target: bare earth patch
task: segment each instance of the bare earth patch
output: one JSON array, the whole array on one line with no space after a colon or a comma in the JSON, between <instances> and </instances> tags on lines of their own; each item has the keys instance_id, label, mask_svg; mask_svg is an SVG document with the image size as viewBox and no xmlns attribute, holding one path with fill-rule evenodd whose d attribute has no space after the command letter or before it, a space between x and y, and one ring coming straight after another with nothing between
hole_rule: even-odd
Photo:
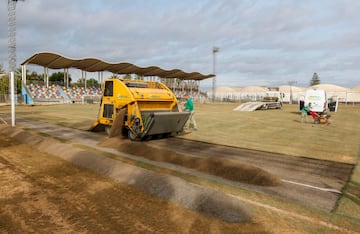
<instances>
[{"instance_id":1,"label":"bare earth patch","mask_svg":"<svg viewBox=\"0 0 360 234\"><path fill-rule=\"evenodd\" d=\"M228 223L215 218L208 217L181 207L174 203L151 196L134 187L113 181L85 169L80 168L60 159L41 152L29 145L21 143L0 134L0 186L1 190L0 197L0 232L27 232L62 233L67 232L85 233L89 232L96 233L117 233L121 232L132 233L215 233L264 232L263 227L252 222L242 223Z\"/></svg>"},{"instance_id":2,"label":"bare earth patch","mask_svg":"<svg viewBox=\"0 0 360 234\"><path fill-rule=\"evenodd\" d=\"M70 154L54 140L41 139L27 133L14 131L12 139L0 134L0 189L0 232L42 232L51 233L55 232L104 233L117 233L121 232L132 233L144 232L151 233L215 233L264 232L263 227L250 221L239 223L229 223L213 217L210 213L228 206L227 202L219 203L223 198L215 194L212 198L206 195L198 197L196 211L186 209L175 203L152 196L138 188L141 183L153 185L155 190L161 189L160 184L154 183L146 176L137 178L136 186L131 186L111 180L91 171L77 167L70 163L37 150L38 146L42 144L48 147L53 147L65 154ZM20 143L23 141L32 141L32 145ZM218 204L218 208L208 204ZM233 215L231 212L226 215Z\"/></svg>"}]
</instances>

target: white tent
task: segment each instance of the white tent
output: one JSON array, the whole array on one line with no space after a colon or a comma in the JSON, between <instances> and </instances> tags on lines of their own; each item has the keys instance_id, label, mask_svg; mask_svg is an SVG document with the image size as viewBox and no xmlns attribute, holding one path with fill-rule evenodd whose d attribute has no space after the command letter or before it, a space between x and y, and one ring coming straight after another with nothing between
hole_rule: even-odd
<instances>
[{"instance_id":1,"label":"white tent","mask_svg":"<svg viewBox=\"0 0 360 234\"><path fill-rule=\"evenodd\" d=\"M335 97L337 97L340 103L341 102L347 102L349 101L348 96L350 89L343 87L331 84L318 84L320 85L315 85L309 88L317 89L321 89L326 91L327 95L328 98Z\"/></svg>"},{"instance_id":2,"label":"white tent","mask_svg":"<svg viewBox=\"0 0 360 234\"><path fill-rule=\"evenodd\" d=\"M282 85L284 86L279 86L279 91L284 94L283 101L286 102L290 102L290 97L292 94L292 100L295 101L299 100L300 97L305 95L305 92L306 88L294 86L286 85Z\"/></svg>"},{"instance_id":3,"label":"white tent","mask_svg":"<svg viewBox=\"0 0 360 234\"><path fill-rule=\"evenodd\" d=\"M263 99L266 95L266 93L268 90L267 88L259 86L248 86L246 87L241 89L240 95L240 99L242 100L253 101L262 101Z\"/></svg>"},{"instance_id":4,"label":"white tent","mask_svg":"<svg viewBox=\"0 0 360 234\"><path fill-rule=\"evenodd\" d=\"M233 88L227 87L220 87L216 88L216 99L219 100L239 100L239 96L238 98L239 93ZM212 96L212 93L209 95Z\"/></svg>"},{"instance_id":5,"label":"white tent","mask_svg":"<svg viewBox=\"0 0 360 234\"><path fill-rule=\"evenodd\" d=\"M360 91L360 85L358 86L357 86L351 89L353 91Z\"/></svg>"},{"instance_id":6,"label":"white tent","mask_svg":"<svg viewBox=\"0 0 360 234\"><path fill-rule=\"evenodd\" d=\"M321 84L313 86L307 88L303 87L284 85L278 87L279 92L284 94L283 102L290 102L290 97L292 94L292 100L297 101L303 98L305 95L306 90L314 88L317 89L322 89L326 91L328 98L334 97L338 97L340 102L360 102L360 85L352 89L330 84ZM243 88L235 87L220 87L216 89L216 100L249 101L261 101L266 96L270 89L268 87L258 86L248 86Z\"/></svg>"}]
</instances>

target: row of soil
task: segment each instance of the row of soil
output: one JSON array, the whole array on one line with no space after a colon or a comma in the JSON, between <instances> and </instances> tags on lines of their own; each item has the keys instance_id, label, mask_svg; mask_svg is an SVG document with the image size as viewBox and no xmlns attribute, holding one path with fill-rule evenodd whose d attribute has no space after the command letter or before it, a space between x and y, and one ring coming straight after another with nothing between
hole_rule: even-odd
<instances>
[{"instance_id":1,"label":"row of soil","mask_svg":"<svg viewBox=\"0 0 360 234\"><path fill-rule=\"evenodd\" d=\"M171 150L171 147L168 149L153 147L143 142L134 142L119 138L108 138L98 144L101 146L114 148L121 152L122 152L142 157L152 161L169 163L199 171L211 175L217 176L232 181L263 186L276 186L280 184L280 180L279 178L260 168L251 165L243 164L225 159L220 154L218 157L200 158L176 152Z\"/></svg>"}]
</instances>

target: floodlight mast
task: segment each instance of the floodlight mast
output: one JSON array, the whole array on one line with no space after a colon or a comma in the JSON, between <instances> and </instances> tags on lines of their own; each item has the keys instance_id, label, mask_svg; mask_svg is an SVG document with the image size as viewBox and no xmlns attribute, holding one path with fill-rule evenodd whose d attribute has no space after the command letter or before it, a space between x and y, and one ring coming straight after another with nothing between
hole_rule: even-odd
<instances>
[{"instance_id":1,"label":"floodlight mast","mask_svg":"<svg viewBox=\"0 0 360 234\"><path fill-rule=\"evenodd\" d=\"M213 51L212 49L213 55L213 73L215 76L213 77L212 92L212 101L215 102L216 96L216 92L215 94L216 90L216 61L215 54L220 51L219 47L213 47Z\"/></svg>"},{"instance_id":2,"label":"floodlight mast","mask_svg":"<svg viewBox=\"0 0 360 234\"><path fill-rule=\"evenodd\" d=\"M8 0L8 70L9 74L16 71L16 4L18 0Z\"/></svg>"},{"instance_id":3,"label":"floodlight mast","mask_svg":"<svg viewBox=\"0 0 360 234\"><path fill-rule=\"evenodd\" d=\"M15 72L16 68L16 3L17 1L12 0L8 0L8 71L11 72Z\"/></svg>"}]
</instances>

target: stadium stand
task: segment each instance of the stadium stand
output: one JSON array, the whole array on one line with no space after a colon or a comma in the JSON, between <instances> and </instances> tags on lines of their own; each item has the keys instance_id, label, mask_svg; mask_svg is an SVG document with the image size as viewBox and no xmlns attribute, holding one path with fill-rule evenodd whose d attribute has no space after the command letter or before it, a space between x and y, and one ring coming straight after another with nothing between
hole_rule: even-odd
<instances>
[{"instance_id":1,"label":"stadium stand","mask_svg":"<svg viewBox=\"0 0 360 234\"><path fill-rule=\"evenodd\" d=\"M35 84L31 84L27 86L28 89L32 98L37 99L64 99L66 98L65 94L62 90L62 89L55 85L53 85L49 87L44 86Z\"/></svg>"},{"instance_id":2,"label":"stadium stand","mask_svg":"<svg viewBox=\"0 0 360 234\"><path fill-rule=\"evenodd\" d=\"M28 93L32 99L36 102L45 102L68 103L92 103L99 102L102 95L102 91L101 88L91 87L86 89L83 87L72 87L66 88L66 87L54 84L48 87L44 85L35 84L31 84L26 86ZM189 93L192 97L194 102L202 103L207 100L206 94L196 91L197 92L186 90L176 90L175 93L178 100L182 101L184 93Z\"/></svg>"},{"instance_id":3,"label":"stadium stand","mask_svg":"<svg viewBox=\"0 0 360 234\"><path fill-rule=\"evenodd\" d=\"M85 89L84 87L73 87L67 88L62 86L54 85L47 87L43 85L31 84L26 86L28 93L35 101L44 102L44 101L49 102L77 102L83 100L84 97L92 96L97 97L102 95L101 89L93 87Z\"/></svg>"},{"instance_id":4,"label":"stadium stand","mask_svg":"<svg viewBox=\"0 0 360 234\"><path fill-rule=\"evenodd\" d=\"M64 92L65 92L70 99L81 99L86 93L83 87L71 87L69 88L63 87Z\"/></svg>"},{"instance_id":5,"label":"stadium stand","mask_svg":"<svg viewBox=\"0 0 360 234\"><path fill-rule=\"evenodd\" d=\"M102 90L100 88L92 87L90 88L88 88L86 92L86 95L95 96L102 96Z\"/></svg>"}]
</instances>

